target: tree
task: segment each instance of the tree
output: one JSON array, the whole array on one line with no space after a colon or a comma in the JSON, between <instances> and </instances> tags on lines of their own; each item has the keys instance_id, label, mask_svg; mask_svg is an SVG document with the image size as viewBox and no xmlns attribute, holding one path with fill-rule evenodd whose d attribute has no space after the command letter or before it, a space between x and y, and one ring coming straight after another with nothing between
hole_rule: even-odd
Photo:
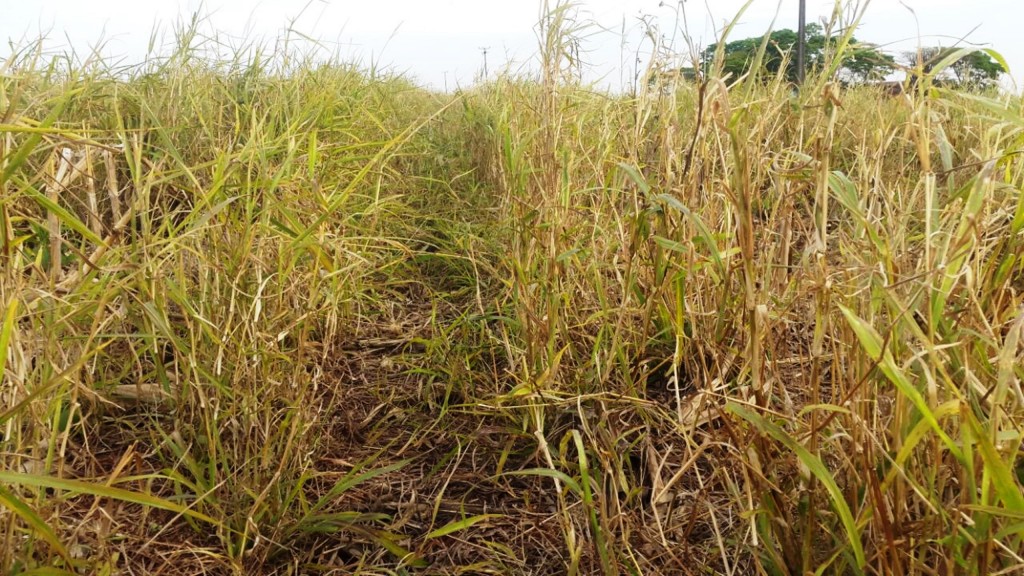
<instances>
[{"instance_id":1,"label":"tree","mask_svg":"<svg viewBox=\"0 0 1024 576\"><path fill-rule=\"evenodd\" d=\"M875 82L883 80L896 69L896 62L894 57L879 50L871 45L857 43L849 46L844 56L842 69L848 73L853 80L862 83Z\"/></svg>"},{"instance_id":2,"label":"tree","mask_svg":"<svg viewBox=\"0 0 1024 576\"><path fill-rule=\"evenodd\" d=\"M894 58L870 44L859 42L852 37L844 55L842 70L860 82L884 78L896 68ZM763 71L773 75L779 74L786 62L785 76L790 80L797 80L797 64L794 58L789 57L790 52L795 50L798 34L788 28L770 32L762 63ZM756 54L764 40L763 36L738 40L725 44L723 48L723 72L739 76L749 72ZM807 25L806 63L809 70L816 70L825 64L826 49L831 47L835 40L826 36L820 24L812 23ZM706 70L712 65L718 45L713 43L701 55L701 64Z\"/></svg>"},{"instance_id":3,"label":"tree","mask_svg":"<svg viewBox=\"0 0 1024 576\"><path fill-rule=\"evenodd\" d=\"M952 83L961 86L985 88L994 86L998 82L1000 75L1006 71L1001 64L984 51L974 51L961 58L940 73L938 80ZM937 65L958 50L954 48L934 47L926 47L917 52L909 52L904 54L904 58L909 66L916 68L920 63L925 74L932 74Z\"/></svg>"}]
</instances>

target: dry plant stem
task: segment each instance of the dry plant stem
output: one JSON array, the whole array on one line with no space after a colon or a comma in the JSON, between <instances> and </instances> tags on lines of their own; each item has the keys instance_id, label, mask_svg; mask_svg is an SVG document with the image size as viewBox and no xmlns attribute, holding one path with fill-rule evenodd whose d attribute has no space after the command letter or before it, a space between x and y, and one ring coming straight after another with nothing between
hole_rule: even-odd
<instances>
[{"instance_id":1,"label":"dry plant stem","mask_svg":"<svg viewBox=\"0 0 1024 576\"><path fill-rule=\"evenodd\" d=\"M672 34L647 21L633 92L611 93L581 81L590 29L571 5L558 3L541 14L538 74L502 73L452 94L432 92L384 70L321 58L293 38L274 47L250 44L221 59L226 42L186 23L171 54L128 67L66 55L53 60L39 44L17 49L0 66L0 432L0 564L23 573L252 573L729 574L1012 574L1024 569L1023 422L1024 336L1024 104L1018 96L948 88L923 72L914 92L897 97L835 80L863 4L839 6L826 28L835 40L800 92L767 70L723 78L724 55L673 54ZM693 81L679 69L682 61L697 63Z\"/></svg>"}]
</instances>

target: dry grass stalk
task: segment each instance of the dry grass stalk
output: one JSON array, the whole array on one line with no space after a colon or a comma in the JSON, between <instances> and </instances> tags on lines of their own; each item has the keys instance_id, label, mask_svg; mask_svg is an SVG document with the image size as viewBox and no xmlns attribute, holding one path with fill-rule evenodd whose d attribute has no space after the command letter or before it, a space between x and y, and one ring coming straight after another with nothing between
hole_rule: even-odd
<instances>
[{"instance_id":1,"label":"dry grass stalk","mask_svg":"<svg viewBox=\"0 0 1024 576\"><path fill-rule=\"evenodd\" d=\"M835 84L830 74L811 75L807 89L793 96L783 77L720 78L714 72L612 95L581 84L579 50L588 29L561 3L547 11L541 27L541 74L536 78L503 75L455 95L435 94L389 74L282 53L241 52L230 62L200 57L202 38L187 27L175 54L126 71L96 63L43 65L38 49L16 53L17 74L1 76L3 265L0 269L0 565L41 572L340 573L654 574L1009 573L1021 569L1024 282L1024 123L1020 98L928 87L898 99ZM649 72L679 67L653 31Z\"/></svg>"}]
</instances>

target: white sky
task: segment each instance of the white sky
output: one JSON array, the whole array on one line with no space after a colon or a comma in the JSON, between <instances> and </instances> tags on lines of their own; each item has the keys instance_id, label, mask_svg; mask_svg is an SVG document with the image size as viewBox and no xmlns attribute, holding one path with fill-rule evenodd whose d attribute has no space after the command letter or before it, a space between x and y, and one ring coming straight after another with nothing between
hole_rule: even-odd
<instances>
[{"instance_id":1,"label":"white sky","mask_svg":"<svg viewBox=\"0 0 1024 576\"><path fill-rule=\"evenodd\" d=\"M328 49L368 65L373 62L410 74L421 82L440 88L470 83L483 66L482 48L486 47L491 72L513 61L513 69L532 61L537 45L535 25L540 16L540 0L0 0L0 40L20 44L45 34L48 49L73 49L82 56L104 38L104 54L123 57L126 63L141 61L154 26L168 36L174 22L188 20L195 11L205 18L203 32L217 31L222 41L240 42L241 38L279 39L287 27L322 42ZM873 0L857 36L860 40L880 44L899 52L916 48L919 32L924 45L951 45L959 37L997 49L1006 57L1019 84L1024 78L1024 43L1019 40L1024 22L1024 0ZM584 43L585 59L592 65L587 75L614 86L631 77L633 67L642 36L639 16L652 14L663 34L670 37L677 24L676 0L582 0L577 2L582 18L598 23ZM684 5L691 35L704 45L713 41L715 31L734 15L744 0L687 0ZM755 0L731 38L762 35L780 9L776 28L796 28L798 0ZM832 0L808 0L808 21L813 21L832 12Z\"/></svg>"}]
</instances>

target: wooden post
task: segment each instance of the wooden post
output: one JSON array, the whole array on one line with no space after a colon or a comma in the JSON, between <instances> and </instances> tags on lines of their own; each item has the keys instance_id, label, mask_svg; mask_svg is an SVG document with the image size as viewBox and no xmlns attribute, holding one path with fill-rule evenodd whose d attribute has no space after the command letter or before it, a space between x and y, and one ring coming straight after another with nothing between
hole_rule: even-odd
<instances>
[{"instance_id":1,"label":"wooden post","mask_svg":"<svg viewBox=\"0 0 1024 576\"><path fill-rule=\"evenodd\" d=\"M806 67L806 0L800 0L799 5L798 40L797 45L797 84L802 85L805 79Z\"/></svg>"}]
</instances>

